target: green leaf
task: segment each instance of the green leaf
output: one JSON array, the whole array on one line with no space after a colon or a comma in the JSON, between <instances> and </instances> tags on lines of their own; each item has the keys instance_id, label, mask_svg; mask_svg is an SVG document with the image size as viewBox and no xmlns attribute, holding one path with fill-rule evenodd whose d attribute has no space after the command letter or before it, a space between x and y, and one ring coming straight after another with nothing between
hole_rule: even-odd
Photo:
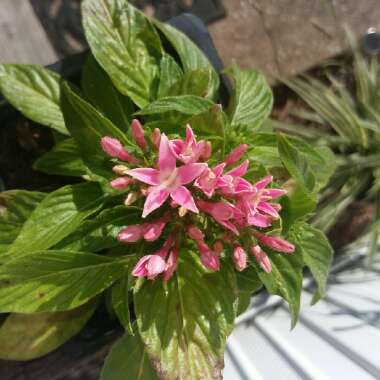
<instances>
[{"instance_id":1,"label":"green leaf","mask_svg":"<svg viewBox=\"0 0 380 380\"><path fill-rule=\"evenodd\" d=\"M158 376L155 373L150 362L145 348L137 331L134 336L129 335L125 335L115 343L107 357L103 368L101 374L100 380L159 380Z\"/></svg>"},{"instance_id":2,"label":"green leaf","mask_svg":"<svg viewBox=\"0 0 380 380\"><path fill-rule=\"evenodd\" d=\"M79 150L73 138L68 138L55 145L52 150L48 152L34 162L33 168L40 171L50 174L70 176L83 176L87 174L87 169L79 153Z\"/></svg>"},{"instance_id":3,"label":"green leaf","mask_svg":"<svg viewBox=\"0 0 380 380\"><path fill-rule=\"evenodd\" d=\"M43 356L56 349L80 331L92 315L96 308L97 303L91 302L69 311L53 313L19 314L11 314L2 325L0 329L0 358L4 360L31 360Z\"/></svg>"},{"instance_id":4,"label":"green leaf","mask_svg":"<svg viewBox=\"0 0 380 380\"><path fill-rule=\"evenodd\" d=\"M9 253L13 256L22 255L36 251L50 248L72 232L79 226L84 219L99 210L102 205L104 196L102 191L99 185L95 183L82 183L84 184L69 185L61 188L47 195L39 205L37 206L23 226L17 238L9 249Z\"/></svg>"},{"instance_id":5,"label":"green leaf","mask_svg":"<svg viewBox=\"0 0 380 380\"><path fill-rule=\"evenodd\" d=\"M279 134L277 137L278 145L278 151L280 155L281 160L288 171L298 184L299 184L306 190L310 192L314 191L315 183L315 178L313 174L309 164L306 159L291 143L284 135Z\"/></svg>"},{"instance_id":6,"label":"green leaf","mask_svg":"<svg viewBox=\"0 0 380 380\"><path fill-rule=\"evenodd\" d=\"M234 67L226 71L233 77L235 83L235 87L229 106L229 113L231 120L231 124L233 127L239 125L247 125L252 128L258 128L268 116L272 109L273 103L273 97L272 92L263 75L254 70L241 70L234 66Z\"/></svg>"},{"instance_id":7,"label":"green leaf","mask_svg":"<svg viewBox=\"0 0 380 380\"><path fill-rule=\"evenodd\" d=\"M290 228L297 220L304 218L308 216L316 209L317 203L317 198L315 194L311 194L305 191L300 185L294 184L294 189L288 189L288 194L281 199L282 208L281 212L282 226L282 232L286 235Z\"/></svg>"},{"instance_id":8,"label":"green leaf","mask_svg":"<svg viewBox=\"0 0 380 380\"><path fill-rule=\"evenodd\" d=\"M234 271L227 263L223 263L220 272L209 273L201 264L197 254L190 251L182 251L176 273L166 284L160 279L154 281L142 280L135 288L134 301L139 331L154 367L161 378L166 380L183 379L222 379L223 357L226 338L232 330L235 316L236 280Z\"/></svg>"},{"instance_id":9,"label":"green leaf","mask_svg":"<svg viewBox=\"0 0 380 380\"><path fill-rule=\"evenodd\" d=\"M123 94L130 97L141 109L152 100L152 88L157 80L159 60L162 54L162 47L157 33L148 19L139 11L124 0L83 0L82 7L83 27L92 52L98 62L108 74L117 89Z\"/></svg>"},{"instance_id":10,"label":"green leaf","mask_svg":"<svg viewBox=\"0 0 380 380\"><path fill-rule=\"evenodd\" d=\"M87 99L116 126L122 131L126 131L130 124L134 110L132 101L127 97L119 93L112 83L105 71L101 68L92 55L90 55L82 69L82 80L81 82L84 93Z\"/></svg>"},{"instance_id":11,"label":"green leaf","mask_svg":"<svg viewBox=\"0 0 380 380\"><path fill-rule=\"evenodd\" d=\"M8 191L0 192L0 253L5 253L9 248L9 247L17 237L24 223L36 207L43 199L46 195L45 193L28 191L26 190L12 190Z\"/></svg>"},{"instance_id":12,"label":"green leaf","mask_svg":"<svg viewBox=\"0 0 380 380\"><path fill-rule=\"evenodd\" d=\"M203 98L197 96L189 95L182 95L178 96L166 97L153 102L135 114L140 115L154 115L174 111L186 115L194 115L199 114L205 111L210 108L213 104L213 102Z\"/></svg>"},{"instance_id":13,"label":"green leaf","mask_svg":"<svg viewBox=\"0 0 380 380\"><path fill-rule=\"evenodd\" d=\"M214 72L209 69L198 69L196 70L188 71L174 84L170 88L167 94L168 96L185 95L192 95L201 97L212 100L214 97L214 88L210 85L212 85L211 79Z\"/></svg>"},{"instance_id":14,"label":"green leaf","mask_svg":"<svg viewBox=\"0 0 380 380\"><path fill-rule=\"evenodd\" d=\"M112 164L109 158L102 149L100 143L102 136L110 136L118 139L123 143L127 142L125 134L123 133L108 119L83 99L66 83L63 86L62 103L65 120L67 127L70 131L79 149L83 161L88 168L94 173L105 178L109 178L114 175L111 170Z\"/></svg>"},{"instance_id":15,"label":"green leaf","mask_svg":"<svg viewBox=\"0 0 380 380\"><path fill-rule=\"evenodd\" d=\"M170 43L174 48L178 54L185 72L201 69L207 69L210 73L209 83L207 87L210 89L210 94L217 94L219 86L219 78L218 74L214 69L208 59L198 47L184 34L175 28L167 24L162 23L154 19L154 24Z\"/></svg>"},{"instance_id":16,"label":"green leaf","mask_svg":"<svg viewBox=\"0 0 380 380\"><path fill-rule=\"evenodd\" d=\"M237 300L237 315L241 314L248 308L252 294L260 289L263 285L256 271L252 266L248 266L245 270L241 272L237 272L236 274L238 289L239 294Z\"/></svg>"},{"instance_id":17,"label":"green leaf","mask_svg":"<svg viewBox=\"0 0 380 380\"><path fill-rule=\"evenodd\" d=\"M303 223L298 226L292 231L296 240L296 244L299 248L305 264L310 270L317 284L318 289L314 295L312 302L314 305L325 293L327 280L333 256L333 250L331 247L329 242L324 234L319 230L307 224Z\"/></svg>"},{"instance_id":18,"label":"green leaf","mask_svg":"<svg viewBox=\"0 0 380 380\"><path fill-rule=\"evenodd\" d=\"M160 77L158 89L158 93L157 97L158 99L169 95L169 91L171 87L177 83L183 77L183 73L181 68L171 56L166 53L162 58L160 64Z\"/></svg>"},{"instance_id":19,"label":"green leaf","mask_svg":"<svg viewBox=\"0 0 380 380\"><path fill-rule=\"evenodd\" d=\"M121 228L125 226L138 223L141 217L141 211L131 207L121 205L113 208L106 209L94 218L90 220L83 221L71 234L67 236L54 246L54 249L62 249L74 251L97 252L107 248L111 248L118 245L119 243L116 237Z\"/></svg>"},{"instance_id":20,"label":"green leaf","mask_svg":"<svg viewBox=\"0 0 380 380\"><path fill-rule=\"evenodd\" d=\"M110 286L115 281L123 275L125 261L89 253L54 250L48 251L39 251L32 254L19 257L9 261L0 267L0 312L28 313L41 312L55 312L73 309L85 303Z\"/></svg>"},{"instance_id":21,"label":"green leaf","mask_svg":"<svg viewBox=\"0 0 380 380\"><path fill-rule=\"evenodd\" d=\"M60 77L51 71L37 65L9 64L2 64L0 67L0 90L6 99L17 109L28 118L38 123L52 128L65 135L69 134L65 126L60 106Z\"/></svg>"},{"instance_id":22,"label":"green leaf","mask_svg":"<svg viewBox=\"0 0 380 380\"><path fill-rule=\"evenodd\" d=\"M129 306L130 299L129 298L129 292L131 288L131 276L130 274L131 268L128 267L125 271L124 275L121 278L112 288L112 292L111 295L113 308L121 324L125 329L129 333L133 335L134 333L132 329L130 313Z\"/></svg>"},{"instance_id":23,"label":"green leaf","mask_svg":"<svg viewBox=\"0 0 380 380\"><path fill-rule=\"evenodd\" d=\"M272 269L271 273L266 273L263 271L258 271L259 277L270 294L278 295L283 298L288 302L292 318L292 327L294 327L298 319L300 308L300 302L302 287L302 280L303 258L300 249L296 245L296 251L291 254L282 254L276 253L270 254L270 260L272 265Z\"/></svg>"},{"instance_id":24,"label":"green leaf","mask_svg":"<svg viewBox=\"0 0 380 380\"><path fill-rule=\"evenodd\" d=\"M222 109L221 105L215 104L206 111L200 114L193 116L186 121L192 126L192 128L198 135L207 137L212 136L219 136L224 141L225 129L226 124L227 126L227 118L225 114Z\"/></svg>"}]
</instances>

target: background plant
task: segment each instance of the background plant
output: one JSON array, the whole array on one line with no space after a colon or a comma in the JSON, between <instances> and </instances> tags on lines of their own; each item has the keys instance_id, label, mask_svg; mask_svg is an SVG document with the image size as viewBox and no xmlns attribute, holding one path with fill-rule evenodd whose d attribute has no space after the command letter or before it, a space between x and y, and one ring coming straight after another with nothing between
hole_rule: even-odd
<instances>
[{"instance_id":1,"label":"background plant","mask_svg":"<svg viewBox=\"0 0 380 380\"><path fill-rule=\"evenodd\" d=\"M365 232L370 238L369 256L372 257L376 249L379 236L380 206L380 77L378 58L374 56L366 59L358 49L354 48L353 64L340 64L340 75L334 75L331 70L326 70L325 80L319 80L309 76L284 82L301 97L314 112L304 110L296 112L298 117L304 120L305 125L292 125L274 122L273 126L287 132L294 133L319 146L327 146L334 150L337 166L336 170L322 194L317 214L313 219L313 224L325 232L329 232L339 219L344 211L356 200L366 199L375 204L375 216Z\"/></svg>"},{"instance_id":2,"label":"background plant","mask_svg":"<svg viewBox=\"0 0 380 380\"><path fill-rule=\"evenodd\" d=\"M54 349L80 330L101 302L106 301L126 331L126 335L117 342L106 361L102 376L104 380L128 378L198 379L208 374L220 379L225 341L233 327L234 318L248 306L250 295L263 285L270 293L279 295L289 303L294 326L299 314L303 268L308 266L318 284L314 302L323 296L332 250L323 234L306 222L316 205L319 190L325 185L333 170L331 152L326 148L314 149L300 139L265 132L261 127L272 108L272 94L263 76L253 70L228 69L227 73L234 83L233 94L225 111L219 103L219 77L201 51L182 34L169 26L149 19L123 0L83 0L82 7L84 29L91 51L83 69L80 83L69 83L55 73L34 65L0 65L0 90L8 101L28 118L53 130L56 142L52 150L36 161L35 168L47 173L79 177L76 182L48 193L12 190L0 194L3 206L0 217L0 311L10 313L0 330L0 357L10 359L29 359L41 356ZM147 137L156 127L172 137L183 137L186 124L190 124L198 138L212 141L214 160L219 160L240 144L248 144L249 171L245 175L252 182L270 174L289 192L281 200L281 219L273 229L296 245L295 253L286 256L270 251L272 273L266 273L252 259L244 272L236 272L229 257L222 256L221 271L211 272L202 266L197 253L188 247L174 275L166 284L161 281L137 280L129 273L149 244L143 241L138 248L122 244L116 237L120 230L139 222L143 204L122 205L128 191L113 189L109 184L115 177L112 171L114 164L105 154L99 142L104 135L118 140L130 154L138 156L139 150L128 126L136 116L143 122ZM131 320L130 305L133 301L137 322ZM22 334L12 333L27 325ZM171 48L176 54L168 55Z\"/></svg>"}]
</instances>

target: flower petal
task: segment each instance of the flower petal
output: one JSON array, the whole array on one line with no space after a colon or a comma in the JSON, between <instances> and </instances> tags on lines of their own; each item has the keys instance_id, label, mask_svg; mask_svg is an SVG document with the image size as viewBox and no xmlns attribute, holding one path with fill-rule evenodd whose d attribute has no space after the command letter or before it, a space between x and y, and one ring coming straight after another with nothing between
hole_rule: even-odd
<instances>
[{"instance_id":1,"label":"flower petal","mask_svg":"<svg viewBox=\"0 0 380 380\"><path fill-rule=\"evenodd\" d=\"M271 181L272 183L273 177L271 176L267 176L261 179L261 180L254 184L254 188L255 187L259 190L264 189Z\"/></svg>"},{"instance_id":2,"label":"flower petal","mask_svg":"<svg viewBox=\"0 0 380 380\"><path fill-rule=\"evenodd\" d=\"M189 190L183 186L181 186L176 189L170 193L170 194L172 198L175 202L189 210L194 212L197 213L199 212L196 206L193 198Z\"/></svg>"},{"instance_id":3,"label":"flower petal","mask_svg":"<svg viewBox=\"0 0 380 380\"><path fill-rule=\"evenodd\" d=\"M240 177L244 176L247 171L249 165L249 161L247 160L245 160L237 167L233 169L226 173L226 175L230 175L234 177Z\"/></svg>"},{"instance_id":4,"label":"flower petal","mask_svg":"<svg viewBox=\"0 0 380 380\"><path fill-rule=\"evenodd\" d=\"M153 188L152 189L149 193L145 201L144 208L142 216L144 218L148 215L153 211L161 206L169 196L169 191L166 189L158 186Z\"/></svg>"},{"instance_id":5,"label":"flower petal","mask_svg":"<svg viewBox=\"0 0 380 380\"><path fill-rule=\"evenodd\" d=\"M207 167L207 164L203 163L194 163L190 164L187 164L182 166L178 168L178 177L181 185L185 185L193 181L200 176Z\"/></svg>"},{"instance_id":6,"label":"flower petal","mask_svg":"<svg viewBox=\"0 0 380 380\"><path fill-rule=\"evenodd\" d=\"M162 133L161 137L159 149L159 153L158 164L160 171L172 171L175 169L176 165L176 159L169 145L169 141L166 135Z\"/></svg>"},{"instance_id":7,"label":"flower petal","mask_svg":"<svg viewBox=\"0 0 380 380\"><path fill-rule=\"evenodd\" d=\"M138 168L127 171L126 174L144 183L151 185L159 185L160 181L159 177L160 173L158 170L151 168Z\"/></svg>"},{"instance_id":8,"label":"flower petal","mask_svg":"<svg viewBox=\"0 0 380 380\"><path fill-rule=\"evenodd\" d=\"M275 207L271 207L273 206L269 203L267 202L259 202L257 206L257 209L277 219L280 217Z\"/></svg>"}]
</instances>

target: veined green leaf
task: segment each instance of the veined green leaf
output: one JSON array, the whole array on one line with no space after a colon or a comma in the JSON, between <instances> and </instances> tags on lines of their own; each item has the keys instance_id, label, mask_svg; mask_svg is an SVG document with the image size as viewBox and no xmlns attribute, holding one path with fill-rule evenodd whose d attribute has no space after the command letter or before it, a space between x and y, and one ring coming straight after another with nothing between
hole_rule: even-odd
<instances>
[{"instance_id":1,"label":"veined green leaf","mask_svg":"<svg viewBox=\"0 0 380 380\"><path fill-rule=\"evenodd\" d=\"M125 335L117 341L106 358L104 366L102 370L100 380L159 380L151 364L145 347L137 331L133 336L129 335Z\"/></svg>"},{"instance_id":2,"label":"veined green leaf","mask_svg":"<svg viewBox=\"0 0 380 380\"><path fill-rule=\"evenodd\" d=\"M62 249L76 251L97 252L107 248L111 248L119 244L119 243L116 237L121 228L125 226L138 223L142 211L122 205L113 208L106 209L94 218L90 220L84 220L71 234L67 236L55 245L53 249Z\"/></svg>"},{"instance_id":3,"label":"veined green leaf","mask_svg":"<svg viewBox=\"0 0 380 380\"><path fill-rule=\"evenodd\" d=\"M162 378L166 380L181 379L222 379L222 373L225 342L232 329L235 315L235 301L237 294L235 272L224 262L220 272L210 273L202 266L197 255L189 251L184 251L179 257L179 262L177 270L173 277L165 284L162 280L150 281L141 281L135 288L134 301L139 331L153 365Z\"/></svg>"},{"instance_id":4,"label":"veined green leaf","mask_svg":"<svg viewBox=\"0 0 380 380\"><path fill-rule=\"evenodd\" d=\"M73 138L68 138L55 145L52 150L48 152L34 162L33 168L40 171L50 174L72 176L83 176L87 174L87 168L84 164L79 152L79 150Z\"/></svg>"},{"instance_id":5,"label":"veined green leaf","mask_svg":"<svg viewBox=\"0 0 380 380\"><path fill-rule=\"evenodd\" d=\"M296 251L291 254L284 254L274 253L270 255L270 260L272 265L272 269L271 273L265 273L263 270L258 272L259 276L268 292L272 294L278 295L283 298L288 302L292 318L292 327L294 327L298 319L300 308L300 302L302 287L302 280L303 258L300 249L296 245Z\"/></svg>"},{"instance_id":6,"label":"veined green leaf","mask_svg":"<svg viewBox=\"0 0 380 380\"><path fill-rule=\"evenodd\" d=\"M263 75L254 70L241 70L236 67L233 67L227 71L233 78L235 83L235 87L229 106L229 113L232 127L243 124L253 128L258 128L268 116L272 109L273 103L273 97L272 92Z\"/></svg>"},{"instance_id":7,"label":"veined green leaf","mask_svg":"<svg viewBox=\"0 0 380 380\"><path fill-rule=\"evenodd\" d=\"M123 275L124 271L125 260L116 259L89 253L54 250L40 251L10 260L0 267L0 312L28 313L43 312L55 312L73 309L85 303L110 286L115 281Z\"/></svg>"},{"instance_id":8,"label":"veined green leaf","mask_svg":"<svg viewBox=\"0 0 380 380\"><path fill-rule=\"evenodd\" d=\"M162 50L161 43L157 33L148 18L125 0L83 0L82 5L82 14L85 33L92 52L98 62L109 75L117 89L123 94L130 97L139 107L145 107L152 99L152 88L157 78Z\"/></svg>"},{"instance_id":9,"label":"veined green leaf","mask_svg":"<svg viewBox=\"0 0 380 380\"><path fill-rule=\"evenodd\" d=\"M60 76L38 65L10 64L2 64L0 67L0 90L6 99L17 109L28 118L38 123L52 128L65 135L69 134L65 126L60 106Z\"/></svg>"},{"instance_id":10,"label":"veined green leaf","mask_svg":"<svg viewBox=\"0 0 380 380\"><path fill-rule=\"evenodd\" d=\"M131 273L130 275L131 268L128 267L125 271L124 275L120 279L112 288L111 292L112 305L115 312L121 324L129 334L133 335L134 333L132 328L129 307L130 298L129 297L129 292L131 289Z\"/></svg>"},{"instance_id":11,"label":"veined green leaf","mask_svg":"<svg viewBox=\"0 0 380 380\"><path fill-rule=\"evenodd\" d=\"M46 193L23 190L8 190L0 193L0 254L6 252L17 237L23 225L33 211L46 195ZM2 260L0 255L0 262Z\"/></svg>"},{"instance_id":12,"label":"veined green leaf","mask_svg":"<svg viewBox=\"0 0 380 380\"><path fill-rule=\"evenodd\" d=\"M131 99L121 94L114 86L107 74L96 61L91 54L83 67L81 81L83 90L86 97L96 108L116 126L121 130L125 132L128 128L132 119L132 115L134 111Z\"/></svg>"},{"instance_id":13,"label":"veined green leaf","mask_svg":"<svg viewBox=\"0 0 380 380\"><path fill-rule=\"evenodd\" d=\"M63 111L67 127L70 131L78 147L84 164L95 174L108 179L113 175L111 170L112 164L109 158L102 149L100 142L102 137L107 136L113 137L118 139L123 143L127 143L126 136L108 119L83 99L66 83L63 85L62 102Z\"/></svg>"},{"instance_id":14,"label":"veined green leaf","mask_svg":"<svg viewBox=\"0 0 380 380\"><path fill-rule=\"evenodd\" d=\"M281 160L288 171L295 180L308 191L311 192L314 190L315 184L315 178L305 157L301 155L298 151L289 141L284 135L277 135L278 145L278 151L280 155Z\"/></svg>"},{"instance_id":15,"label":"veined green leaf","mask_svg":"<svg viewBox=\"0 0 380 380\"><path fill-rule=\"evenodd\" d=\"M0 328L0 358L4 360L31 360L43 356L57 348L79 332L90 318L98 305L94 302L90 302L75 309L68 311L54 313L10 314Z\"/></svg>"},{"instance_id":16,"label":"veined green leaf","mask_svg":"<svg viewBox=\"0 0 380 380\"><path fill-rule=\"evenodd\" d=\"M48 249L75 230L85 218L99 210L103 202L104 195L100 187L97 183L82 183L84 184L69 185L61 188L47 195L31 214L28 219L24 224L17 238L11 246L8 252L12 257L27 254L39 250Z\"/></svg>"},{"instance_id":17,"label":"veined green leaf","mask_svg":"<svg viewBox=\"0 0 380 380\"><path fill-rule=\"evenodd\" d=\"M206 87L210 89L210 94L216 94L219 87L219 77L217 72L216 72L207 58L199 48L184 34L175 28L167 24L162 23L154 19L154 24L167 39L177 52L185 72L200 69L205 69L210 72L209 85Z\"/></svg>"},{"instance_id":18,"label":"veined green leaf","mask_svg":"<svg viewBox=\"0 0 380 380\"><path fill-rule=\"evenodd\" d=\"M197 96L208 99L213 100L214 96L214 89L211 85L212 83L211 78L212 80L213 70L203 68L186 72L179 80L170 87L167 94L168 96L187 95L192 95Z\"/></svg>"},{"instance_id":19,"label":"veined green leaf","mask_svg":"<svg viewBox=\"0 0 380 380\"><path fill-rule=\"evenodd\" d=\"M160 77L158 89L158 93L157 97L158 99L174 94L169 94L169 89L179 81L180 81L183 75L182 69L170 55L166 54L162 58L160 64Z\"/></svg>"},{"instance_id":20,"label":"veined green leaf","mask_svg":"<svg viewBox=\"0 0 380 380\"><path fill-rule=\"evenodd\" d=\"M176 112L187 115L196 115L201 113L205 111L210 108L214 103L204 98L192 95L181 95L177 96L166 97L153 102L135 114L140 115L154 115L163 113L168 112Z\"/></svg>"},{"instance_id":21,"label":"veined green leaf","mask_svg":"<svg viewBox=\"0 0 380 380\"><path fill-rule=\"evenodd\" d=\"M333 251L325 235L319 230L307 224L304 223L297 226L292 233L295 238L296 244L302 255L304 263L310 270L317 284L318 289L313 298L312 303L316 303L325 293L326 283L328 276L333 256Z\"/></svg>"}]
</instances>

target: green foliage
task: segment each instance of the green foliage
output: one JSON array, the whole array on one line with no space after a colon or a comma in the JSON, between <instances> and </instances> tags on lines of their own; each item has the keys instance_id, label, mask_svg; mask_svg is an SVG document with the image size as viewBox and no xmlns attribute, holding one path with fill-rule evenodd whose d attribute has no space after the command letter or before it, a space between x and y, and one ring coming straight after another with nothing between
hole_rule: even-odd
<instances>
[{"instance_id":1,"label":"green foliage","mask_svg":"<svg viewBox=\"0 0 380 380\"><path fill-rule=\"evenodd\" d=\"M53 313L19 314L10 314L0 328L0 358L4 360L31 360L43 356L57 348L79 332L95 311L97 304L96 302L90 302L72 310Z\"/></svg>"},{"instance_id":2,"label":"green foliage","mask_svg":"<svg viewBox=\"0 0 380 380\"><path fill-rule=\"evenodd\" d=\"M153 365L162 378L170 380L178 378L187 379L204 377L209 378L222 379L222 374L224 349L226 338L232 330L235 316L234 305L237 290L235 274L232 269L224 265L219 273L209 273L201 264L196 254L190 251L185 251L180 257L178 268L173 279L166 284L160 281L141 280L135 290L134 300L138 326L140 334Z\"/></svg>"},{"instance_id":3,"label":"green foliage","mask_svg":"<svg viewBox=\"0 0 380 380\"><path fill-rule=\"evenodd\" d=\"M293 326L299 314L303 270L306 265L315 278L318 287L315 300L323 295L331 258L331 249L322 233L306 223L315 210L319 190L326 185L335 167L332 152L326 147L313 147L298 138L273 134L264 123L272 108L272 93L263 76L254 70L240 70L236 67L227 70L235 85L226 112L219 102L219 75L204 55L186 36L172 27L150 19L123 0L83 0L82 5L84 27L91 51L82 71L81 89L44 69L31 65L0 65L0 90L9 101L27 117L69 136L58 136L56 145L34 163L34 168L49 174L75 176L74 183L47 193L13 190L0 193L0 312L23 313L10 315L0 329L0 357L11 359L32 359L51 351L78 332L91 315L100 300L106 299L108 308L117 317L127 334L115 344L106 360L101 376L102 380L125 379L221 379L225 342L233 327L234 319L248 307L252 294L264 286L270 294L277 294L289 303ZM281 220L273 222L272 231L288 239L298 247L293 254L280 254L266 249L273 268L272 273L265 273L250 256L250 265L240 273L234 269L227 243L221 255L220 271L206 269L185 233L184 223L203 223L208 241L220 239L221 231L208 216L203 219L191 213L180 219L171 210L172 219L158 240L153 242L142 239L128 246L117 239L122 228L152 221L151 217L141 220L142 198L138 198L131 207L122 204L127 195L142 195L146 189L134 182L125 189L112 189L108 182L118 176L111 170L123 171L136 165L106 155L100 144L101 138L106 136L118 139L123 147L140 160L139 166L155 165L157 158L150 135L153 128L158 127L171 138L183 137L187 122L191 125L198 139L212 142L212 154L208 162L211 167L224 160L224 155L239 144L248 144L249 171L245 177L253 182L271 174L287 191L281 199ZM178 227L181 249L176 271L169 281L137 279L130 273L140 258L159 249L169 233L176 233ZM127 127L136 115L143 124L148 150L140 150ZM362 156L351 156L351 167L376 167L376 152L365 161ZM372 96L363 79L359 96L365 100ZM256 240L251 234L244 242L248 253Z\"/></svg>"},{"instance_id":4,"label":"green foliage","mask_svg":"<svg viewBox=\"0 0 380 380\"><path fill-rule=\"evenodd\" d=\"M36 65L1 64L0 67L0 91L10 103L28 118L38 123L54 129L63 134L69 134L65 126L60 106L60 77L56 74L48 70Z\"/></svg>"},{"instance_id":5,"label":"green foliage","mask_svg":"<svg viewBox=\"0 0 380 380\"><path fill-rule=\"evenodd\" d=\"M35 161L34 166L33 164L34 169L50 174L69 176L83 176L87 174L87 169L79 153L79 151L74 139L69 138L61 141L53 147L53 149Z\"/></svg>"},{"instance_id":6,"label":"green foliage","mask_svg":"<svg viewBox=\"0 0 380 380\"><path fill-rule=\"evenodd\" d=\"M137 332L136 332L134 336L129 335L125 335L115 343L106 359L101 375L101 380L159 380L148 357L146 349Z\"/></svg>"},{"instance_id":7,"label":"green foliage","mask_svg":"<svg viewBox=\"0 0 380 380\"><path fill-rule=\"evenodd\" d=\"M301 97L313 111L301 111L294 115L305 120L305 125L292 125L276 122L272 125L279 130L302 136L314 144L318 144L320 149L332 148L336 155L337 169L322 194L317 214L314 219L314 225L328 233L342 214L352 203L364 197L375 204L380 192L380 183L377 175L380 165L380 73L377 56L366 60L359 51L354 49L353 65L340 67L340 78L327 71L326 76L328 82L306 77L284 82ZM379 219L376 215L373 224L369 225L365 232L371 235L370 239L377 242L377 229L373 228ZM371 244L370 257L373 253L377 244ZM354 77L354 87L350 80ZM329 125L330 129L321 127Z\"/></svg>"},{"instance_id":8,"label":"green foliage","mask_svg":"<svg viewBox=\"0 0 380 380\"><path fill-rule=\"evenodd\" d=\"M110 286L115 281L123 275L124 271L125 260L111 258L99 255L88 253L57 250L39 251L12 259L0 267L0 309L4 312L30 313L39 312L53 312L73 309L85 303Z\"/></svg>"}]
</instances>

